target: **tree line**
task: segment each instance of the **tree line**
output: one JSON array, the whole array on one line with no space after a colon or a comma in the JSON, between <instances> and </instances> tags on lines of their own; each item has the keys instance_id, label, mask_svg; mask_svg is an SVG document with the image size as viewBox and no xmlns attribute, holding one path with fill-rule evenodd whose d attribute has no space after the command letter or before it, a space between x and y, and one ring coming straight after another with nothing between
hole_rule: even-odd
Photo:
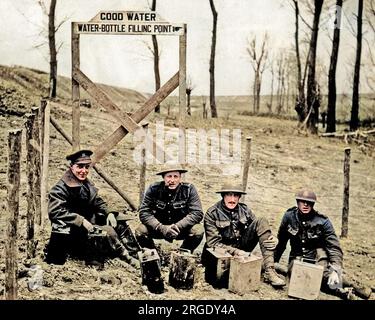
<instances>
[{"instance_id":1,"label":"tree line","mask_svg":"<svg viewBox=\"0 0 375 320\"><path fill-rule=\"evenodd\" d=\"M246 50L254 75L251 90L253 99L252 104L252 110L255 114L260 112L261 91L264 72L268 70L271 76L271 97L267 105L268 112L280 114L289 110L290 96L294 96L294 109L301 127L305 128L315 135L318 131L319 114L321 106L321 89L323 85L321 78L317 76L317 65L318 61L317 50L322 12L335 8L334 19L330 22L333 32L331 40L332 44L329 67L327 78L328 99L326 111L327 119L326 132L336 132L336 115L337 95L336 76L343 16L343 10L348 0L337 0L333 1L315 0L311 1L284 0L279 3L290 7L294 14L294 50L280 50L271 55L270 38L267 32L261 35L257 34L251 34L248 39ZM360 86L361 65L363 41L363 24L368 25L373 37L375 33L375 7L374 0L365 1L357 0L356 26L350 26L355 37L356 51L353 73L350 130L355 130L359 128ZM55 98L57 90L57 62L56 33L60 27L67 19L61 21L56 28L55 15L57 0L35 0L48 18L48 38L50 66L49 98ZM215 66L217 26L220 15L215 6L215 0L209 0L212 17L212 27L211 50L209 60L209 107L213 118L219 117L215 99ZM148 46L153 58L153 66L155 78L155 92L160 88L160 52L157 37L152 35L152 47ZM190 114L190 96L194 88L193 82L189 76L186 90L188 105L187 113ZM367 84L369 88L375 89L375 81L374 74L370 72L367 76ZM375 62L370 39L368 43L369 57L369 62L373 69ZM157 11L157 0L152 0L147 4L151 11ZM276 98L276 109L273 108L274 98L274 81L277 81ZM154 112L160 112L159 105ZM305 27L301 29L301 22Z\"/></svg>"}]
</instances>

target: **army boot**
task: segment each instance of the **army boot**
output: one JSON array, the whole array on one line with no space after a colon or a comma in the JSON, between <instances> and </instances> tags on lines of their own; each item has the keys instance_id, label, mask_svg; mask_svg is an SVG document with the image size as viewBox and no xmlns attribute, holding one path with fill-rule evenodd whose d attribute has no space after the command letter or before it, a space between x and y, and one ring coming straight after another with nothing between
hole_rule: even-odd
<instances>
[{"instance_id":1,"label":"army boot","mask_svg":"<svg viewBox=\"0 0 375 320\"><path fill-rule=\"evenodd\" d=\"M351 281L345 278L343 278L343 286L345 287L349 287L353 288L353 293L357 296L361 298L366 300L370 298L372 291L372 289L362 284L359 284L353 281Z\"/></svg>"},{"instance_id":2,"label":"army boot","mask_svg":"<svg viewBox=\"0 0 375 320\"><path fill-rule=\"evenodd\" d=\"M265 248L263 241L268 239L271 233L269 232L264 232L259 238L259 243L260 247L263 257L263 262L264 272L263 276L266 283L270 283L273 287L278 288L285 286L286 284L285 280L280 275L276 273L274 263L274 252Z\"/></svg>"},{"instance_id":3,"label":"army boot","mask_svg":"<svg viewBox=\"0 0 375 320\"><path fill-rule=\"evenodd\" d=\"M352 288L338 288L334 289L330 292L326 292L340 298L343 300L358 300L358 299L354 293Z\"/></svg>"},{"instance_id":4,"label":"army boot","mask_svg":"<svg viewBox=\"0 0 375 320\"><path fill-rule=\"evenodd\" d=\"M126 221L119 221L117 226L116 229L117 234L121 241L132 257L137 258L137 254L140 249L141 249L130 227L127 223Z\"/></svg>"},{"instance_id":5,"label":"army boot","mask_svg":"<svg viewBox=\"0 0 375 320\"><path fill-rule=\"evenodd\" d=\"M264 281L271 284L274 287L282 287L286 285L286 282L276 273L275 268L271 266L272 267L269 267L265 268L264 275Z\"/></svg>"},{"instance_id":6,"label":"army boot","mask_svg":"<svg viewBox=\"0 0 375 320\"><path fill-rule=\"evenodd\" d=\"M121 252L120 251L119 258L122 260L126 262L133 267L138 270L140 269L140 264L139 260L136 259L131 256L128 251L124 248L123 249Z\"/></svg>"}]
</instances>

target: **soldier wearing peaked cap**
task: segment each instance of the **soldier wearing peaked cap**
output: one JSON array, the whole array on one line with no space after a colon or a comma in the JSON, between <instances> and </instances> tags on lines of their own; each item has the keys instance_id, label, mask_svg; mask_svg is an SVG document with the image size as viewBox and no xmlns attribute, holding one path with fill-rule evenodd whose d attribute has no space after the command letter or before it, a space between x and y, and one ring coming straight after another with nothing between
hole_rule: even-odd
<instances>
[{"instance_id":1,"label":"soldier wearing peaked cap","mask_svg":"<svg viewBox=\"0 0 375 320\"><path fill-rule=\"evenodd\" d=\"M286 285L285 281L276 272L274 268L274 250L277 244L277 238L272 235L268 221L264 217L257 218L249 208L243 203L239 202L242 195L246 194L241 185L237 185L230 183L226 183L217 193L221 194L222 199L208 209L204 219L204 224L206 239L206 243L202 257L202 261L206 266L207 260L207 247L212 248L223 248L229 253L235 256L248 256L258 243L259 243L263 258L264 280L275 287L281 287Z\"/></svg>"},{"instance_id":2,"label":"soldier wearing peaked cap","mask_svg":"<svg viewBox=\"0 0 375 320\"><path fill-rule=\"evenodd\" d=\"M118 223L114 214L108 211L106 203L98 194L98 190L87 177L92 164L91 155L94 153L90 150L79 150L65 157L70 163L69 168L49 193L48 212L52 227L51 237L46 249L46 263L64 264L68 256L86 260L86 265L92 265L101 266L105 256L112 257L119 257L135 267L139 266L139 262L130 255L124 243L123 235L127 230L127 226L122 223ZM93 246L89 238L99 234L104 238L103 244L99 246Z\"/></svg>"},{"instance_id":3,"label":"soldier wearing peaked cap","mask_svg":"<svg viewBox=\"0 0 375 320\"><path fill-rule=\"evenodd\" d=\"M289 270L291 270L294 259L300 259L322 265L324 268L323 278L321 286L321 290L329 294L335 295L345 299L352 299L351 291L344 290L343 287L353 286L356 294L364 298L368 299L371 293L371 289L351 284L347 279L343 279L342 275L343 265L343 252L333 226L329 218L323 214L315 210L314 206L317 201L317 196L312 190L306 189L302 189L295 194L295 199L298 205L288 209L284 214L278 232L278 244L275 251L275 261L279 262L289 240L291 249L289 256Z\"/></svg>"},{"instance_id":4,"label":"soldier wearing peaked cap","mask_svg":"<svg viewBox=\"0 0 375 320\"><path fill-rule=\"evenodd\" d=\"M203 227L200 223L203 218L203 214L200 199L197 190L193 184L182 182L182 174L188 171L183 168L178 166L166 166L156 174L162 176L163 180L152 184L146 191L139 209L139 216L141 223L136 230L136 236L140 245L146 248L156 248L153 239L164 239L170 242L174 240L183 240L181 248L187 249L192 252L198 247L202 240L204 233Z\"/></svg>"}]
</instances>

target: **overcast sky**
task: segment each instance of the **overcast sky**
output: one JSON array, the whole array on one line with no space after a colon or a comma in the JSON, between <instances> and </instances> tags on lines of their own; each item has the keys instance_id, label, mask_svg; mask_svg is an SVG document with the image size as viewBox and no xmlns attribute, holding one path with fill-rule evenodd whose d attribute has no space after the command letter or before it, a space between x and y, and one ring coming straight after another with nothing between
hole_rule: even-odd
<instances>
[{"instance_id":1,"label":"overcast sky","mask_svg":"<svg viewBox=\"0 0 375 320\"><path fill-rule=\"evenodd\" d=\"M216 95L246 95L250 93L253 73L246 51L247 38L255 32L260 39L266 30L270 36L270 45L275 55L292 47L294 42L294 13L288 1L274 0L215 0L218 16L216 67ZM145 42L151 45L150 36L112 35L81 35L81 68L93 81L125 87L145 92L153 92L154 86L153 63ZM39 35L46 20L37 4L37 0L0 0L0 65L22 65L48 71L48 45L38 49L32 48L46 40ZM208 69L211 45L212 23L212 16L208 0L157 0L157 11L166 21L177 23L187 23L187 73L195 87L193 94L209 94L209 74ZM58 42L63 44L58 56L58 74L70 76L71 64L70 41L70 21L88 21L102 10L112 10L137 11L148 10L148 0L57 0L57 24L66 16L68 20L57 33ZM178 36L158 36L161 52L161 75L162 83L166 82L178 69ZM346 91L350 89L348 76L354 56L355 38L344 27L338 70L338 91ZM323 31L320 37L319 55L326 56L330 53L330 44L327 31ZM269 92L270 84L269 74L265 72L263 93ZM329 59L325 58L323 65L328 70ZM324 24L330 23L326 18ZM349 4L356 1L348 0Z\"/></svg>"}]
</instances>

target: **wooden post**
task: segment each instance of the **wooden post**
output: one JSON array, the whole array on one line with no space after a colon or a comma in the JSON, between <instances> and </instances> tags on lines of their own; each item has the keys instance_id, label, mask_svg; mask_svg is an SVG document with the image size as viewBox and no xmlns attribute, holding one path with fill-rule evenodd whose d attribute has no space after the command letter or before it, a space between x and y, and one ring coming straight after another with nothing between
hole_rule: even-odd
<instances>
[{"instance_id":1,"label":"wooden post","mask_svg":"<svg viewBox=\"0 0 375 320\"><path fill-rule=\"evenodd\" d=\"M178 157L178 163L183 164L185 163L185 122L187 110L186 91L186 54L187 32L187 26L188 25L184 24L184 33L179 38L179 121L178 119L179 127L179 137L178 141L179 146Z\"/></svg>"},{"instance_id":2,"label":"wooden post","mask_svg":"<svg viewBox=\"0 0 375 320\"><path fill-rule=\"evenodd\" d=\"M146 174L146 146L144 145L141 151L141 161L140 178L139 197L139 206L142 202L145 190ZM147 133L148 128L148 124L146 124L142 126L146 132Z\"/></svg>"},{"instance_id":3,"label":"wooden post","mask_svg":"<svg viewBox=\"0 0 375 320\"><path fill-rule=\"evenodd\" d=\"M35 114L27 114L26 116L27 120L25 124L26 130L26 151L27 183L27 231L26 235L27 243L27 257L31 258L35 257L34 225L35 215L35 203L34 198L35 194L34 189L35 163L35 158L36 154L34 149L35 141L33 141L33 134L34 132L33 127L35 120Z\"/></svg>"},{"instance_id":4,"label":"wooden post","mask_svg":"<svg viewBox=\"0 0 375 320\"><path fill-rule=\"evenodd\" d=\"M252 138L251 137L247 137L246 140L246 145L245 158L243 170L243 174L242 183L244 191L246 192L247 189L248 175L250 163L251 146L251 142ZM243 195L242 202L245 202L245 195Z\"/></svg>"},{"instance_id":5,"label":"wooden post","mask_svg":"<svg viewBox=\"0 0 375 320\"><path fill-rule=\"evenodd\" d=\"M136 210L137 208L131 199L119 188L116 185L112 180L98 165L94 165L93 167L97 174L101 177L128 203L132 210ZM53 117L51 115L50 120L51 123L55 128L65 139L71 146L72 144L72 140L68 135Z\"/></svg>"},{"instance_id":6,"label":"wooden post","mask_svg":"<svg viewBox=\"0 0 375 320\"><path fill-rule=\"evenodd\" d=\"M20 177L20 172L22 137L22 129L9 131L8 140L8 167L7 206L7 210L9 214L9 217L7 229L7 236L5 252L5 296L6 300L13 300L17 299L17 241L17 228L19 212L19 199Z\"/></svg>"},{"instance_id":7,"label":"wooden post","mask_svg":"<svg viewBox=\"0 0 375 320\"><path fill-rule=\"evenodd\" d=\"M187 26L188 25L184 24L184 31L183 35L179 36L179 127L181 128L185 122L186 112L187 105L186 107L186 52L187 30Z\"/></svg>"},{"instance_id":8,"label":"wooden post","mask_svg":"<svg viewBox=\"0 0 375 320\"><path fill-rule=\"evenodd\" d=\"M44 115L44 128L43 132L44 134L42 138L43 146L43 159L42 163L41 182L41 221L43 225L48 216L48 201L47 197L48 187L48 175L49 155L49 151L50 129L50 106L48 101L45 106Z\"/></svg>"},{"instance_id":9,"label":"wooden post","mask_svg":"<svg viewBox=\"0 0 375 320\"><path fill-rule=\"evenodd\" d=\"M341 236L342 238L346 238L348 234L348 229L349 207L349 196L350 174L350 157L351 149L349 148L345 148L344 150L345 154L344 163L344 189L343 200L342 221L342 225Z\"/></svg>"},{"instance_id":10,"label":"wooden post","mask_svg":"<svg viewBox=\"0 0 375 320\"><path fill-rule=\"evenodd\" d=\"M71 58L72 64L72 130L73 150L76 151L80 149L80 88L79 84L73 77L74 71L80 69L80 35L74 32L75 28L75 24L76 23L72 22L71 27L71 48L72 60Z\"/></svg>"},{"instance_id":11,"label":"wooden post","mask_svg":"<svg viewBox=\"0 0 375 320\"><path fill-rule=\"evenodd\" d=\"M34 171L33 196L35 215L35 223L40 226L41 224L41 164L42 160L41 143L42 132L41 125L42 121L39 107L32 107L32 114L34 114L33 133L33 138L32 138L35 143L33 147L34 147ZM42 103L43 106L43 100Z\"/></svg>"}]
</instances>

